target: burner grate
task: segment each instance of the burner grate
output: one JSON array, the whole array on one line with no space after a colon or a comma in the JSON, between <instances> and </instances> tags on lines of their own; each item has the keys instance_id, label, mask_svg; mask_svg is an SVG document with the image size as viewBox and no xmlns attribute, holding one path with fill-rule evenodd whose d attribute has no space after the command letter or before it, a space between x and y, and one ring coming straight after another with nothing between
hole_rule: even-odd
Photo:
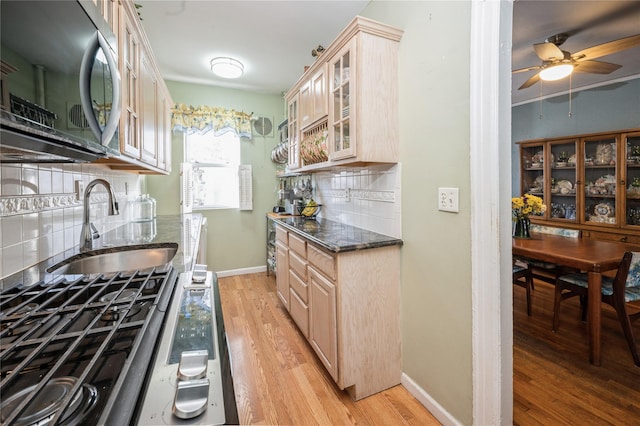
<instances>
[{"instance_id":1,"label":"burner grate","mask_svg":"<svg viewBox=\"0 0 640 426\"><path fill-rule=\"evenodd\" d=\"M170 297L176 282L176 272L170 268L162 271L154 270L108 276L81 276L74 280L63 279L52 283L10 289L0 294L0 393L11 400L11 395L21 394L20 400L14 400L10 410L2 409L2 424L12 424L31 411L30 405L54 381L63 377L71 377L75 379L60 403L61 407L66 407L74 401L78 392L86 393L87 386L95 387L99 394L89 415L97 422L103 408L113 403L113 398L121 398L116 393L129 379L127 374L133 359L140 356L149 357L148 350L139 350L143 342L155 341ZM60 409L48 421L52 424L68 414L68 410Z\"/></svg>"}]
</instances>

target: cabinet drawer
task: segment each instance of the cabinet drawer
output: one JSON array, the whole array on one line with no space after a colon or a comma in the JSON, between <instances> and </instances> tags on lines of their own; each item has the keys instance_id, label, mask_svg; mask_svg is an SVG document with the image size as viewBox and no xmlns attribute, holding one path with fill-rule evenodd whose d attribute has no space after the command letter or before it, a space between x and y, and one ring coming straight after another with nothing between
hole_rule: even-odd
<instances>
[{"instance_id":1,"label":"cabinet drawer","mask_svg":"<svg viewBox=\"0 0 640 426\"><path fill-rule=\"evenodd\" d=\"M302 258L307 259L306 248L306 241L292 233L289 236L289 248L299 254Z\"/></svg>"},{"instance_id":2,"label":"cabinet drawer","mask_svg":"<svg viewBox=\"0 0 640 426\"><path fill-rule=\"evenodd\" d=\"M628 243L633 244L640 244L640 236L611 233L593 231L589 231L588 236L589 238L607 240L619 241Z\"/></svg>"},{"instance_id":3,"label":"cabinet drawer","mask_svg":"<svg viewBox=\"0 0 640 426\"><path fill-rule=\"evenodd\" d=\"M307 264L306 260L301 258L295 253L290 250L289 253L289 265L290 269L294 270L300 277L306 281L307 277Z\"/></svg>"},{"instance_id":4,"label":"cabinet drawer","mask_svg":"<svg viewBox=\"0 0 640 426\"><path fill-rule=\"evenodd\" d=\"M305 281L301 280L299 276L291 271L289 271L289 281L290 289L295 291L295 292L304 303L308 303L308 287Z\"/></svg>"},{"instance_id":5,"label":"cabinet drawer","mask_svg":"<svg viewBox=\"0 0 640 426\"><path fill-rule=\"evenodd\" d=\"M308 248L308 258L309 262L315 266L319 270L332 280L336 280L336 263L335 257L322 251L309 243Z\"/></svg>"},{"instance_id":6,"label":"cabinet drawer","mask_svg":"<svg viewBox=\"0 0 640 426\"><path fill-rule=\"evenodd\" d=\"M288 245L288 233L285 229L280 226L276 226L276 238L277 240L282 242L286 245Z\"/></svg>"},{"instance_id":7,"label":"cabinet drawer","mask_svg":"<svg viewBox=\"0 0 640 426\"><path fill-rule=\"evenodd\" d=\"M309 312L308 305L301 300L298 296L296 292L291 289L290 292L290 314L293 319L296 323L299 328L307 339L309 338Z\"/></svg>"}]
</instances>

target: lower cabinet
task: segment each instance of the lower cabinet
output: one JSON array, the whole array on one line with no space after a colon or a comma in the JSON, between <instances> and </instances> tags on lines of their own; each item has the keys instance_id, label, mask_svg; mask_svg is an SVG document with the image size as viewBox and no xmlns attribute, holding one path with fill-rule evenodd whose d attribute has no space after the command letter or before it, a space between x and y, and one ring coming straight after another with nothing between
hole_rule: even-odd
<instances>
[{"instance_id":1,"label":"lower cabinet","mask_svg":"<svg viewBox=\"0 0 640 426\"><path fill-rule=\"evenodd\" d=\"M289 281L288 277L289 273L288 250L287 246L280 241L276 241L276 266L277 288L277 295L285 307L289 310Z\"/></svg>"},{"instance_id":2,"label":"lower cabinet","mask_svg":"<svg viewBox=\"0 0 640 426\"><path fill-rule=\"evenodd\" d=\"M279 298L331 376L341 389L346 389L353 399L358 400L399 384L401 376L400 303L400 246L390 246L335 253L326 250L297 233L277 225L277 270L276 279Z\"/></svg>"},{"instance_id":3,"label":"lower cabinet","mask_svg":"<svg viewBox=\"0 0 640 426\"><path fill-rule=\"evenodd\" d=\"M331 282L311 267L309 273L310 307L309 311L310 321L310 330L308 338L314 350L334 380L338 381L337 350L337 327L336 304L336 286Z\"/></svg>"}]
</instances>

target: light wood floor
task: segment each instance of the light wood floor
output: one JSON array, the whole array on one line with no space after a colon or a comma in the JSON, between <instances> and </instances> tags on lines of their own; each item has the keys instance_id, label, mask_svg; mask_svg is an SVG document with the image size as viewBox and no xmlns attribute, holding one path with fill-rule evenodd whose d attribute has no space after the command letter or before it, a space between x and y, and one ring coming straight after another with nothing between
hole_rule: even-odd
<instances>
[{"instance_id":1,"label":"light wood floor","mask_svg":"<svg viewBox=\"0 0 640 426\"><path fill-rule=\"evenodd\" d=\"M440 424L404 387L400 385L356 402L337 387L287 313L278 301L275 291L275 278L264 273L219 278L219 284L222 307L231 355L233 375L240 424L293 425L422 425L426 426Z\"/></svg>"},{"instance_id":2,"label":"light wood floor","mask_svg":"<svg viewBox=\"0 0 640 426\"><path fill-rule=\"evenodd\" d=\"M223 278L218 281L231 355L240 424L299 425L336 425L359 424L382 425L438 425L437 420L400 385L355 403L338 389L277 299L274 277L262 273ZM577 298L563 302L560 329L556 334L551 331L553 293L551 285L536 281L532 317L527 317L524 290L514 286L514 425L640 425L640 368L634 366L614 311L605 306L603 314L602 367L594 367L588 361L586 325L579 320L579 304ZM636 336L640 336L639 326L635 323Z\"/></svg>"}]
</instances>

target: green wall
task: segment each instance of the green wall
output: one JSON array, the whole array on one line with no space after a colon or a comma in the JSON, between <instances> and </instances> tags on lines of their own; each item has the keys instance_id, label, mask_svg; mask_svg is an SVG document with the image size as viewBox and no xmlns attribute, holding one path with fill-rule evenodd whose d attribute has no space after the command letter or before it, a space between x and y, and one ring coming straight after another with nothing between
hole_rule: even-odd
<instances>
[{"instance_id":1,"label":"green wall","mask_svg":"<svg viewBox=\"0 0 640 426\"><path fill-rule=\"evenodd\" d=\"M401 296L403 371L462 424L472 424L472 348L470 202L469 152L470 148L469 88L471 3L467 1L372 1L362 15L405 30L400 44L399 69L400 154L402 166L402 273ZM437 211L437 190L439 186L460 188L460 214L455 214Z\"/></svg>"},{"instance_id":2,"label":"green wall","mask_svg":"<svg viewBox=\"0 0 640 426\"><path fill-rule=\"evenodd\" d=\"M243 138L241 142L241 160L243 164L251 164L253 175L253 211L243 211L232 209L206 210L200 212L208 219L207 261L210 270L219 272L265 265L266 212L271 211L277 200L275 170L275 164L270 161L271 150L278 142L277 126L284 118L284 99L277 95L263 95L245 91L171 81L166 82L174 102L196 106L201 105L218 106L254 114L273 118L276 129L272 137L264 137L256 135L251 140ZM183 134L175 131L172 138L172 173L168 176L147 176L147 191L157 199L157 214L175 214L180 212L180 164L183 159Z\"/></svg>"}]
</instances>

